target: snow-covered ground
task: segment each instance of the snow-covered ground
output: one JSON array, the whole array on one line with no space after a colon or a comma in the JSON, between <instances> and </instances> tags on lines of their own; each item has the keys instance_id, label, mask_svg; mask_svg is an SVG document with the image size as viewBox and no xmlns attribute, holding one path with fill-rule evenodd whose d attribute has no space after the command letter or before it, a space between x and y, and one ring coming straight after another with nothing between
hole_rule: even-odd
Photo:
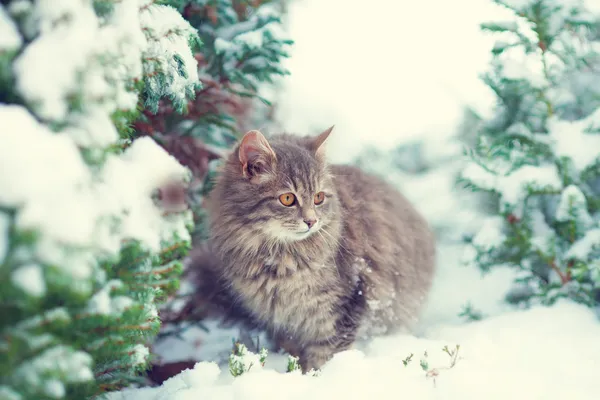
<instances>
[{"instance_id":1,"label":"snow-covered ground","mask_svg":"<svg viewBox=\"0 0 600 400\"><path fill-rule=\"evenodd\" d=\"M401 336L373 340L365 349L348 351L337 355L326 366L318 378L297 373L285 374L274 370L268 362L264 368L256 367L238 378L232 378L227 371L210 362L197 363L193 370L188 370L165 382L161 387L126 391L111 396L110 400L184 400L201 399L222 400L239 399L256 400L307 399L318 400L375 398L380 399L545 399L596 399L600 386L598 378L600 351L599 341L600 325L593 313L583 307L568 303L561 303L550 309L534 309L524 312L513 312L468 325L449 325L432 328L425 338ZM460 344L457 362L451 369L451 358L440 349L447 345L451 349ZM429 368L438 371L428 377L419 364L427 350ZM403 362L411 353L415 355L405 368Z\"/></svg>"},{"instance_id":2,"label":"snow-covered ground","mask_svg":"<svg viewBox=\"0 0 600 400\"><path fill-rule=\"evenodd\" d=\"M459 149L452 140L466 104L486 115L494 98L478 79L478 73L486 69L492 40L479 33L478 22L502 17L502 10L482 0L445 0L407 1L375 0L350 5L347 0L297 0L290 7L289 35L297 42L289 64L292 74L281 97L278 117L289 132L314 133L336 123L327 151L334 162L349 162L366 144L384 148L421 137L431 158L444 154L459 160L417 177L395 172L387 177L399 186L436 227L454 226L454 234L442 238L438 250L438 273L426 311L416 334L379 338L337 355L324 367L319 377L285 374L286 357L271 353L264 368L257 366L238 378L231 377L223 361L237 332L212 326L209 334L197 329L184 333L184 340L171 338L154 348L166 362L187 359L206 360L164 383L162 387L130 390L112 395L111 400L260 399L352 399L369 398L396 399L406 397L418 399L593 399L600 393L600 324L592 310L563 301L551 308L537 308L525 311L511 309L502 300L513 278L513 271L498 269L483 277L480 272L460 265L464 247L457 238L477 225L479 216L469 196L454 192L451 175L460 167ZM458 314L468 302L486 317L480 322L468 322ZM450 368L451 358L441 350L446 345L451 349L460 344L457 362ZM426 350L429 374L419 364ZM402 361L414 353L412 361L405 367ZM211 361L221 361L220 367Z\"/></svg>"}]
</instances>

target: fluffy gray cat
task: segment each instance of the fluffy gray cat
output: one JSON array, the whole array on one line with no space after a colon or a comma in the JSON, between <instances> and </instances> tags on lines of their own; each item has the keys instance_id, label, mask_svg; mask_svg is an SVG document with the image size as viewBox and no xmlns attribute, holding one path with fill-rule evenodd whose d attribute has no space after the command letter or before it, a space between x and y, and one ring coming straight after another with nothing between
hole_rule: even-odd
<instances>
[{"instance_id":1,"label":"fluffy gray cat","mask_svg":"<svg viewBox=\"0 0 600 400\"><path fill-rule=\"evenodd\" d=\"M299 357L302 370L318 369L337 352L350 348L357 338L392 332L413 327L429 291L434 273L435 255L434 237L426 222L400 193L382 180L351 166L327 165L324 144L333 127L316 137L304 137L282 134L267 139L258 131L249 131L226 159L206 204L209 216L211 260L203 262L205 267L212 266L211 274L204 273L204 286L220 293L213 298L241 311L256 324L267 330L286 351Z\"/></svg>"}]
</instances>

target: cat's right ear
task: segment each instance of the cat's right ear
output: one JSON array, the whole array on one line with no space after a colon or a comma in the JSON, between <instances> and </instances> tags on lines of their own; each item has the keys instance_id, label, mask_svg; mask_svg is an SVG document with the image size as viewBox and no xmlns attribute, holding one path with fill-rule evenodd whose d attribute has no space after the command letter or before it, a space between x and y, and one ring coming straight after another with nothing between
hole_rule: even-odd
<instances>
[{"instance_id":1,"label":"cat's right ear","mask_svg":"<svg viewBox=\"0 0 600 400\"><path fill-rule=\"evenodd\" d=\"M253 182L261 182L266 175L273 172L276 157L275 153L262 133L256 130L253 130L246 133L242 139L239 148L238 154L243 176L249 179Z\"/></svg>"},{"instance_id":2,"label":"cat's right ear","mask_svg":"<svg viewBox=\"0 0 600 400\"><path fill-rule=\"evenodd\" d=\"M323 159L325 155L325 148L324 144L327 139L333 130L335 126L332 126L327 129L318 135L313 139L309 143L309 148L318 158Z\"/></svg>"}]
</instances>

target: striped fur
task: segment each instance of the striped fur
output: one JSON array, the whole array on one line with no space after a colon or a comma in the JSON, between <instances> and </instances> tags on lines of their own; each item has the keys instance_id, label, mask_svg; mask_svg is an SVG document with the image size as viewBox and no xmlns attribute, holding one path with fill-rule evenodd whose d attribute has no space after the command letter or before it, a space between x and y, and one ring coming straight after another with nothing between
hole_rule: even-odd
<instances>
[{"instance_id":1,"label":"striped fur","mask_svg":"<svg viewBox=\"0 0 600 400\"><path fill-rule=\"evenodd\" d=\"M426 298L434 273L435 256L433 235L425 221L400 193L378 178L367 174L352 166L328 166L322 144L329 131L316 138L281 135L274 136L267 141L255 131L234 148L226 160L207 203L210 219L212 261L203 265L212 265L209 283L226 291L230 306L254 324L266 329L291 353L299 356L304 371L320 367L335 353L349 348L358 336L367 337L412 327ZM294 235L303 228L307 214L319 220L307 237ZM279 200L279 194L292 191L298 199L297 205L286 207ZM321 191L325 192L325 201L320 205L314 205L314 195Z\"/></svg>"}]
</instances>

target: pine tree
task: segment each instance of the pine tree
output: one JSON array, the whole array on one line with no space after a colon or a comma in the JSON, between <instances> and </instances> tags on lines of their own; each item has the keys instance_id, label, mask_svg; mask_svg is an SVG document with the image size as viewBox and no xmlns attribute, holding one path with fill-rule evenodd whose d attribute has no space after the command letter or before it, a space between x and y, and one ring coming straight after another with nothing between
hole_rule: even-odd
<instances>
[{"instance_id":1,"label":"pine tree","mask_svg":"<svg viewBox=\"0 0 600 400\"><path fill-rule=\"evenodd\" d=\"M197 64L190 47L200 44L196 31L175 9L151 0L106 0L52 1L2 0L0 8L0 218L0 400L84 399L133 383L146 367L149 355L147 343L158 331L157 303L176 288L181 259L189 248L192 218L183 201L184 185L190 178L189 172L150 138L135 139L131 124L144 106L155 110L160 98L167 98L174 109L182 111L198 88Z\"/></svg>"},{"instance_id":2,"label":"pine tree","mask_svg":"<svg viewBox=\"0 0 600 400\"><path fill-rule=\"evenodd\" d=\"M466 256L467 263L476 265L485 271L500 265L511 266L520 270L514 291L507 296L507 300L526 305L538 303L551 304L563 296L593 306L600 300L600 84L600 18L587 9L582 1L534 0L494 0L514 13L514 20L482 24L483 29L501 37L494 46L490 71L482 79L498 95L494 117L486 121L479 133L479 143L470 153L470 162L461 175L472 189L493 192L497 197L497 214L484 221L480 230L473 238Z\"/></svg>"}]
</instances>

